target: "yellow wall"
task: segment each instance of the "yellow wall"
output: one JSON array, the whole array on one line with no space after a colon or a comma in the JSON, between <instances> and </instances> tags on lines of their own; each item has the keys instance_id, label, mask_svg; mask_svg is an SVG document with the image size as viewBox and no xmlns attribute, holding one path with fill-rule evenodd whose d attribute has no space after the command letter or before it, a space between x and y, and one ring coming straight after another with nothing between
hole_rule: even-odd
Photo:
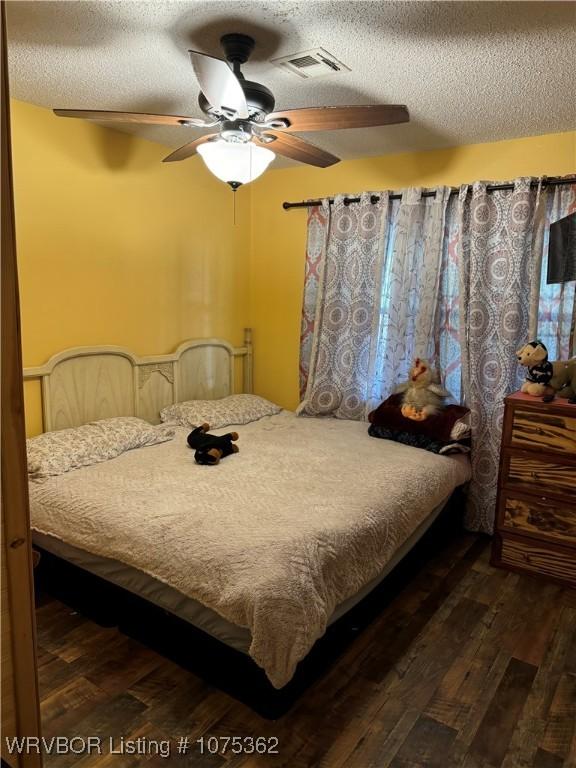
<instances>
[{"instance_id":1,"label":"yellow wall","mask_svg":"<svg viewBox=\"0 0 576 768\"><path fill-rule=\"evenodd\" d=\"M252 185L252 243L250 269L250 321L254 331L255 355L255 391L289 408L295 407L298 401L298 365L300 324L306 237L306 209L282 210L282 203L340 193L353 193L365 190L398 189L409 186L457 185L478 180L507 180L522 175L563 175L576 172L576 131L491 143L456 147L451 149L367 158L343 162L328 169L317 169L303 166L269 171Z\"/></svg>"},{"instance_id":2,"label":"yellow wall","mask_svg":"<svg viewBox=\"0 0 576 768\"><path fill-rule=\"evenodd\" d=\"M20 102L12 102L12 130L17 242L20 279L24 366L40 365L61 349L75 345L120 344L140 354L167 353L186 337L219 336L240 344L247 320L248 262L250 239L250 186L237 192L236 227L232 221L232 192L205 169L200 157L169 165L159 162L169 152L162 146L78 120L56 118L49 110ZM41 431L38 385L26 384L26 403L29 435ZM182 144L189 140L189 132L183 132Z\"/></svg>"}]
</instances>

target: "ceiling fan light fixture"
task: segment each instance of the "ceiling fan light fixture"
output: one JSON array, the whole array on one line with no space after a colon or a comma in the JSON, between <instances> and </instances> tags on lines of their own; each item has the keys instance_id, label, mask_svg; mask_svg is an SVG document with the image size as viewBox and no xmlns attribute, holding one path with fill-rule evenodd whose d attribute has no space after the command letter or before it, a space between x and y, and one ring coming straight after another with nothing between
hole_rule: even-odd
<instances>
[{"instance_id":1,"label":"ceiling fan light fixture","mask_svg":"<svg viewBox=\"0 0 576 768\"><path fill-rule=\"evenodd\" d=\"M262 175L274 158L276 153L264 147L257 146L252 143L233 143L220 140L207 142L201 145L197 149L207 167L216 177L230 185L234 191L241 185L251 182Z\"/></svg>"}]
</instances>

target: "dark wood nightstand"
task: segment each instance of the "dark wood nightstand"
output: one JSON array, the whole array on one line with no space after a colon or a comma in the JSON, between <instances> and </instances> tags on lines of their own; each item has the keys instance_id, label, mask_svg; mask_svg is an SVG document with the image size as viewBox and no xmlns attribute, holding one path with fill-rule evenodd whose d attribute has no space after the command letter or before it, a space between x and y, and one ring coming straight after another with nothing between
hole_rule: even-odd
<instances>
[{"instance_id":1,"label":"dark wood nightstand","mask_svg":"<svg viewBox=\"0 0 576 768\"><path fill-rule=\"evenodd\" d=\"M576 588L576 407L559 398L550 403L544 403L539 399L520 393L516 393L506 398L501 450L495 535L492 553L492 564L507 569L540 575Z\"/></svg>"}]
</instances>

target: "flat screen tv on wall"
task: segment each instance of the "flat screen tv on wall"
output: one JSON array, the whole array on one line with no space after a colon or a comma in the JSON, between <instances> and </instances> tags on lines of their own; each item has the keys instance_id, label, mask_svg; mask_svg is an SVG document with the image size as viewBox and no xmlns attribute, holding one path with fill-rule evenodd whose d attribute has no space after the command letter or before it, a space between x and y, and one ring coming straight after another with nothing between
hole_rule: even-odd
<instances>
[{"instance_id":1,"label":"flat screen tv on wall","mask_svg":"<svg viewBox=\"0 0 576 768\"><path fill-rule=\"evenodd\" d=\"M548 257L547 284L560 283L576 280L576 211L550 225Z\"/></svg>"}]
</instances>

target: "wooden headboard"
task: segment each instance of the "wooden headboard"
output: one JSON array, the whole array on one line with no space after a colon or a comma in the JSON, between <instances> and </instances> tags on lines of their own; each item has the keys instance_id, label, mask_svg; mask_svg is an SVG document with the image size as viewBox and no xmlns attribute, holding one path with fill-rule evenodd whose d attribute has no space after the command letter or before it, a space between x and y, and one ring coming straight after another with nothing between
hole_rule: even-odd
<instances>
[{"instance_id":1,"label":"wooden headboard","mask_svg":"<svg viewBox=\"0 0 576 768\"><path fill-rule=\"evenodd\" d=\"M93 420L126 415L134 415L158 424L160 410L167 405L189 399L215 399L241 391L248 393L252 392L252 354L251 329L245 329L243 347L235 347L220 339L200 339L184 341L172 354L141 357L122 347L111 346L78 347L65 350L51 357L45 365L24 369L24 380L41 379L43 428L47 431L82 425ZM242 361L242 388L235 386L237 357Z\"/></svg>"}]
</instances>

